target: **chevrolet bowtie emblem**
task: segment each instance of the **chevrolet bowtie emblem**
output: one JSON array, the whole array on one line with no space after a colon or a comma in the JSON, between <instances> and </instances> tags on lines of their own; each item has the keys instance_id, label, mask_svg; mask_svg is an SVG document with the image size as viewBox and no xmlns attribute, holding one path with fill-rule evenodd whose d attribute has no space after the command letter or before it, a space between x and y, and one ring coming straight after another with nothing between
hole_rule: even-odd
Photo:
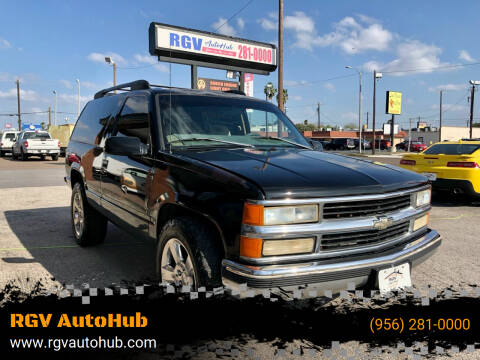
<instances>
[{"instance_id":1,"label":"chevrolet bowtie emblem","mask_svg":"<svg viewBox=\"0 0 480 360\"><path fill-rule=\"evenodd\" d=\"M378 218L375 220L374 219L373 227L378 230L383 230L389 227L393 224L393 218L384 216L380 217L376 217Z\"/></svg>"}]
</instances>

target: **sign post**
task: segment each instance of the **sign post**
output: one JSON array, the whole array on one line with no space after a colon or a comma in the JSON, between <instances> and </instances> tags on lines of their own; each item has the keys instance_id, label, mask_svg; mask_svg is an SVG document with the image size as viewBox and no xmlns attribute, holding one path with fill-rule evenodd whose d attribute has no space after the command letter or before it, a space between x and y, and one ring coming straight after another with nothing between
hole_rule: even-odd
<instances>
[{"instance_id":1,"label":"sign post","mask_svg":"<svg viewBox=\"0 0 480 360\"><path fill-rule=\"evenodd\" d=\"M402 93L394 91L386 91L386 113L392 115L390 128L391 146L391 152L395 152L396 150L394 142L394 132L395 120L394 115L401 115L401 105Z\"/></svg>"}]
</instances>

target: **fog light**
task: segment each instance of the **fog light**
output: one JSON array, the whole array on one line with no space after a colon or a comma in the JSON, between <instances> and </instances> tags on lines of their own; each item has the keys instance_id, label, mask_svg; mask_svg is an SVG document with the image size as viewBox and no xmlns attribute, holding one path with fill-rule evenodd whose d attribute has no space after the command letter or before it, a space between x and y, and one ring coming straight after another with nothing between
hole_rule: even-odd
<instances>
[{"instance_id":1,"label":"fog light","mask_svg":"<svg viewBox=\"0 0 480 360\"><path fill-rule=\"evenodd\" d=\"M263 245L263 256L286 255L300 254L307 253L312 253L314 249L315 239L313 238L305 238L301 239L275 240L264 240Z\"/></svg>"},{"instance_id":2,"label":"fog light","mask_svg":"<svg viewBox=\"0 0 480 360\"><path fill-rule=\"evenodd\" d=\"M428 213L423 216L416 219L415 220L413 226L413 231L416 231L428 225L429 217L429 213Z\"/></svg>"}]
</instances>

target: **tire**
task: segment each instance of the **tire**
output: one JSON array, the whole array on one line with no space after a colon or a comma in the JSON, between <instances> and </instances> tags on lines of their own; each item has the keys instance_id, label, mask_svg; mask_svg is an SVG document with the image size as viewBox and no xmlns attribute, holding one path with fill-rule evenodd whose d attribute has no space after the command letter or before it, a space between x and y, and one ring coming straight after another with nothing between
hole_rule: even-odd
<instances>
[{"instance_id":1,"label":"tire","mask_svg":"<svg viewBox=\"0 0 480 360\"><path fill-rule=\"evenodd\" d=\"M26 161L28 158L28 157L24 152L22 147L21 151L20 158L22 161Z\"/></svg>"},{"instance_id":2,"label":"tire","mask_svg":"<svg viewBox=\"0 0 480 360\"><path fill-rule=\"evenodd\" d=\"M54 154L52 155L51 156L51 157L53 161L57 161L59 156L59 154Z\"/></svg>"},{"instance_id":3,"label":"tire","mask_svg":"<svg viewBox=\"0 0 480 360\"><path fill-rule=\"evenodd\" d=\"M209 227L197 220L187 217L181 217L167 221L162 229L158 237L156 257L156 265L157 273L162 282L173 283L178 286L185 285L190 285L193 290L203 286L210 288L216 287L222 285L221 276L221 269L222 249ZM177 264L173 255L176 247L182 249L176 252L176 256L182 260ZM187 265L190 259L191 265Z\"/></svg>"},{"instance_id":4,"label":"tire","mask_svg":"<svg viewBox=\"0 0 480 360\"><path fill-rule=\"evenodd\" d=\"M45 155L41 155L40 158L41 156L41 160L45 160L46 159Z\"/></svg>"},{"instance_id":5,"label":"tire","mask_svg":"<svg viewBox=\"0 0 480 360\"><path fill-rule=\"evenodd\" d=\"M72 189L71 202L72 229L76 242L81 246L88 246L97 244L103 242L106 234L108 221L106 217L101 214L90 205L89 205L82 185L78 181Z\"/></svg>"},{"instance_id":6,"label":"tire","mask_svg":"<svg viewBox=\"0 0 480 360\"><path fill-rule=\"evenodd\" d=\"M5 153L2 151L0 151L0 157L4 157Z\"/></svg>"},{"instance_id":7,"label":"tire","mask_svg":"<svg viewBox=\"0 0 480 360\"><path fill-rule=\"evenodd\" d=\"M14 160L17 160L17 156L14 151L13 146L12 148L12 153L11 151L12 155L12 159Z\"/></svg>"},{"instance_id":8,"label":"tire","mask_svg":"<svg viewBox=\"0 0 480 360\"><path fill-rule=\"evenodd\" d=\"M345 149L344 145L340 145L339 148L339 150L345 150Z\"/></svg>"}]
</instances>

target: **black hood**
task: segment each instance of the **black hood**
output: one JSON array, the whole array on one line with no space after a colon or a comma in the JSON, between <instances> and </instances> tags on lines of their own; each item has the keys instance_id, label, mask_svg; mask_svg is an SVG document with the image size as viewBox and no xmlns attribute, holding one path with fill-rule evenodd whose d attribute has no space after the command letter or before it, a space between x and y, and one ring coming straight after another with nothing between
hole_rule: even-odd
<instances>
[{"instance_id":1,"label":"black hood","mask_svg":"<svg viewBox=\"0 0 480 360\"><path fill-rule=\"evenodd\" d=\"M412 187L427 183L427 179L419 174L391 165L378 163L361 159L304 149L292 148L276 148L268 150L246 148L242 149L220 149L216 149L181 152L184 156L208 163L229 171L254 183L262 189L267 199L294 197L304 198L313 197L363 194L388 192Z\"/></svg>"}]
</instances>

